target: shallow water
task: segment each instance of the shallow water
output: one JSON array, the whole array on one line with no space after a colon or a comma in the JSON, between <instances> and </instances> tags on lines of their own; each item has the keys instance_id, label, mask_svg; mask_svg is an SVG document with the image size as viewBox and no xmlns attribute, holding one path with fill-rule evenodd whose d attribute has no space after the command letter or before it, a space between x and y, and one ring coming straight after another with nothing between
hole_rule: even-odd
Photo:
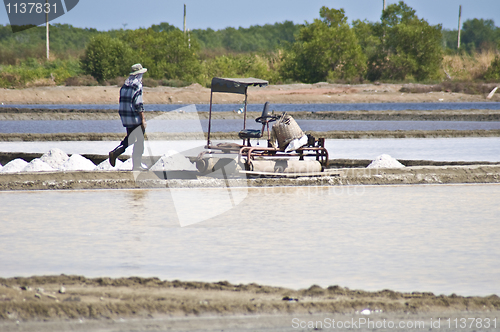
<instances>
[{"instance_id":1,"label":"shallow water","mask_svg":"<svg viewBox=\"0 0 500 332\"><path fill-rule=\"evenodd\" d=\"M424 103L343 103L303 104L271 104L271 109L277 112L312 111L337 111L360 110L374 111L383 110L449 110L472 109L479 109L500 110L500 103L496 102L426 102ZM75 109L118 109L118 104L28 104L12 104L10 105L0 105L0 107L33 108L37 108L58 109L62 108ZM184 108L189 104L180 105L178 104L146 104L144 105L146 111L171 111ZM243 106L242 104L213 104L213 112L229 112L237 110ZM264 104L248 104L246 110L251 111L261 112ZM197 111L202 112L209 112L209 104L196 104Z\"/></svg>"},{"instance_id":2,"label":"shallow water","mask_svg":"<svg viewBox=\"0 0 500 332\"><path fill-rule=\"evenodd\" d=\"M8 192L1 192L0 264L2 277L54 274L77 274L89 277L154 276L164 279L214 281L227 280L233 283L258 283L296 288L308 287L315 283L324 287L337 284L345 287L368 290L429 291L439 294L483 295L500 294L500 268L498 264L500 233L499 215L500 185L410 185L404 186L368 186L232 189L229 202L227 189L127 190ZM209 219L181 228L178 221L196 217Z\"/></svg>"},{"instance_id":3,"label":"shallow water","mask_svg":"<svg viewBox=\"0 0 500 332\"><path fill-rule=\"evenodd\" d=\"M500 122L495 121L380 121L341 120L296 120L302 130L327 131L339 130L358 131L385 130L393 131L398 130L489 130L500 129ZM13 134L11 133L34 134L77 133L120 133L125 132L120 120L26 120L22 121L0 121L0 133ZM148 132L153 133L163 132L170 133L185 133L193 132L194 128L199 128L201 122L201 127L204 132L208 132L208 120L153 120L148 121ZM220 132L239 132L243 127L243 121L236 119L227 119L223 120L212 120L212 130ZM260 129L260 125L250 121L247 128Z\"/></svg>"},{"instance_id":4,"label":"shallow water","mask_svg":"<svg viewBox=\"0 0 500 332\"><path fill-rule=\"evenodd\" d=\"M491 130L500 129L500 122L496 121L399 121L372 121L350 120L296 120L303 131L369 131L386 130L390 131L403 130ZM124 130L120 120L25 120L21 121L0 121L0 133L122 133ZM179 133L192 132L201 125L203 132L208 132L208 120L159 120L153 119L148 121L148 132L156 132ZM218 132L237 132L242 129L243 121L239 119L214 120L212 122L212 130ZM248 128L255 129L261 129L261 125L249 120Z\"/></svg>"}]
</instances>

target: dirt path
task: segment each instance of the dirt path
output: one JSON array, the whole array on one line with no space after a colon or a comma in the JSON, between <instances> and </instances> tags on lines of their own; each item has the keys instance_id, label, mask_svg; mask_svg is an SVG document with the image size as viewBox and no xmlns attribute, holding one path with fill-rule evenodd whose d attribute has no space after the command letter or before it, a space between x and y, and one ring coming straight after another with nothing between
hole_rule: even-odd
<instances>
[{"instance_id":1,"label":"dirt path","mask_svg":"<svg viewBox=\"0 0 500 332\"><path fill-rule=\"evenodd\" d=\"M206 188L245 187L302 186L325 186L425 184L482 183L500 183L500 164L479 164L465 165L425 166L415 166L393 169L370 169L362 167L350 168L343 168L335 167L321 177L275 178L252 178L246 179L242 175L226 180L218 175L203 176L194 171L176 172L141 172L119 171L92 171L16 173L0 173L0 190L51 190L74 189L106 189L151 188ZM343 164L349 162L344 160Z\"/></svg>"},{"instance_id":2,"label":"dirt path","mask_svg":"<svg viewBox=\"0 0 500 332\"><path fill-rule=\"evenodd\" d=\"M396 131L390 131L384 130L382 131L332 131L322 132L306 131L307 134L311 134L316 137L322 137L328 139L355 139L378 138L443 138L466 137L496 137L500 136L500 130L436 130L422 131L418 130ZM0 134L0 142L10 142L21 141L25 142L46 141L118 141L122 140L124 135L119 133L69 133L47 134ZM181 140L206 139L206 132L202 137L200 133L147 133L147 139L151 141L156 140L165 140L169 141L176 140ZM211 134L211 139L216 140L239 140L237 132L216 132Z\"/></svg>"},{"instance_id":3,"label":"dirt path","mask_svg":"<svg viewBox=\"0 0 500 332\"><path fill-rule=\"evenodd\" d=\"M486 101L485 95L472 95L460 93L444 92L416 93L401 93L402 84L368 84L350 85L318 83L312 84L272 85L265 88L249 87L249 103L263 103L267 101L274 103L355 103L388 102L475 102ZM19 89L0 89L0 102L6 104L118 104L119 86L74 87L58 86L56 87L42 87ZM205 88L197 83L187 87L181 88L164 87L144 88L144 97L145 103L154 104L208 104L210 100L210 89ZM241 103L245 100L243 95L214 93L214 103ZM500 94L496 94L491 101L500 101Z\"/></svg>"}]
</instances>

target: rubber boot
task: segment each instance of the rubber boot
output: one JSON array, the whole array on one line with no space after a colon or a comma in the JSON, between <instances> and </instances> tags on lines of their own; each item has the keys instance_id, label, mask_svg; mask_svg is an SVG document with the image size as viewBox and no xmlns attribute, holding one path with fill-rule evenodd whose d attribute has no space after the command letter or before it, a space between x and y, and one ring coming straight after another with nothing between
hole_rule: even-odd
<instances>
[{"instance_id":1,"label":"rubber boot","mask_svg":"<svg viewBox=\"0 0 500 332\"><path fill-rule=\"evenodd\" d=\"M126 147L121 144L120 145L110 152L109 153L109 161L112 167L115 167L116 163L116 158L125 152L126 148Z\"/></svg>"}]
</instances>

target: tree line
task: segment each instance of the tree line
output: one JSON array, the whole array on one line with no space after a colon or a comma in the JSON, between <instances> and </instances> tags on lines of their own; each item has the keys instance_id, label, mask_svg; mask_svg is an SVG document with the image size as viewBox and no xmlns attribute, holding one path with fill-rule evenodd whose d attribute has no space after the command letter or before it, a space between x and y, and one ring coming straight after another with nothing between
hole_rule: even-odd
<instances>
[{"instance_id":1,"label":"tree line","mask_svg":"<svg viewBox=\"0 0 500 332\"><path fill-rule=\"evenodd\" d=\"M418 17L415 10L401 1L386 8L379 22L355 20L349 24L344 10L322 7L319 12L319 18L310 23L298 24L289 21L246 28L228 28L216 31L209 29L197 29L185 34L179 29L167 23L158 24L146 29L98 31L94 29L82 29L63 24L51 25L51 51L55 60L45 61L45 27L38 27L13 34L8 26L0 26L0 86L14 86L38 79L52 80L56 85L71 82L77 84L101 84L126 76L132 63L140 62L149 69L146 78L155 84L187 84L193 82L208 84L213 76L234 77L251 76L266 79L273 83L305 82L310 83L325 81L333 82L392 81L436 81L444 79L443 56L451 54L474 54L480 52L498 52L500 45L500 30L492 20L475 19L464 21L461 36L462 48L457 50L457 30L442 30L441 25L431 25L424 19ZM490 80L500 79L500 58L498 54L489 67L479 78Z\"/></svg>"}]
</instances>

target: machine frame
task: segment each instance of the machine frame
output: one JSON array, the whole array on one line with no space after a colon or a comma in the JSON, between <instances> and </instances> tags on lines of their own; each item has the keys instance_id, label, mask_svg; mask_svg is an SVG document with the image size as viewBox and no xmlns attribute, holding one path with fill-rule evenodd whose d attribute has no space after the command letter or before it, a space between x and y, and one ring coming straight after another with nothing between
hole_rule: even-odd
<instances>
[{"instance_id":1,"label":"machine frame","mask_svg":"<svg viewBox=\"0 0 500 332\"><path fill-rule=\"evenodd\" d=\"M300 162L306 159L304 157L314 157L321 165L322 172L328 165L328 152L325 147L325 138L316 139L308 134L308 144L292 152L284 152L277 148L271 146L269 124L272 120L265 123L260 121L263 125L261 136L264 134L264 128L267 124L267 130L268 134L266 147L258 146L252 146L250 142L250 137L243 138L243 144L227 143L220 143L214 146L211 141L213 96L214 92L219 93L233 93L245 95L245 99L243 113L243 131L246 131L247 120L248 86L255 86L264 87L268 86L268 81L254 78L222 78L214 77L211 84L211 88L208 129L207 136L207 143L205 147L206 150L197 157L200 161L206 153L215 154L219 153L223 154L232 153L238 153L237 163L245 165L245 173L249 173L253 171L251 164L251 160L268 158L279 159L294 157L299 157ZM264 118L264 115L258 119Z\"/></svg>"}]
</instances>

